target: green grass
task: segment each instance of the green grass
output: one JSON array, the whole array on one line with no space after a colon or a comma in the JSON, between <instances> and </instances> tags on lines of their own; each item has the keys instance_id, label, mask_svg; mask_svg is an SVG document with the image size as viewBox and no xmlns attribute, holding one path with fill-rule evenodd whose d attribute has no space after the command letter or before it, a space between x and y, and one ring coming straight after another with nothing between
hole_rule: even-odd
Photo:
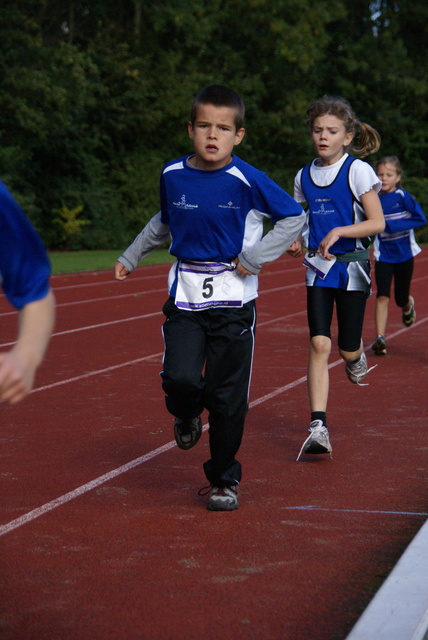
<instances>
[{"instance_id":1,"label":"green grass","mask_svg":"<svg viewBox=\"0 0 428 640\"><path fill-rule=\"evenodd\" d=\"M115 250L102 250L86 251L64 252L49 252L49 256L52 266L52 273L56 274L113 269L115 263L118 257L123 253L123 249ZM138 264L143 265L147 265L171 263L174 259L165 248L154 251Z\"/></svg>"}]
</instances>

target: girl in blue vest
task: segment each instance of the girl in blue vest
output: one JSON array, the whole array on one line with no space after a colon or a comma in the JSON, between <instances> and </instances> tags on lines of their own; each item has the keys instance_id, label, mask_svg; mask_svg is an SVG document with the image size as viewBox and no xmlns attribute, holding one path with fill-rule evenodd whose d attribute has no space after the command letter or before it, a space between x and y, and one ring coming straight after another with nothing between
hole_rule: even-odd
<instances>
[{"instance_id":1,"label":"girl in blue vest","mask_svg":"<svg viewBox=\"0 0 428 640\"><path fill-rule=\"evenodd\" d=\"M401 188L402 170L399 159L395 156L385 156L376 163L376 172L382 183L382 189L380 193L380 199L386 222L385 231L377 236L374 243L375 274L377 289L377 294L375 312L376 333L377 337L372 346L375 355L386 355L386 345L385 336L392 279L394 278L394 294L396 305L402 309L402 320L405 327L410 327L416 319L416 315L414 299L410 294L410 289L414 264L414 257L422 251L416 242L413 229L426 224L426 219L421 207L412 196Z\"/></svg>"},{"instance_id":2,"label":"girl in blue vest","mask_svg":"<svg viewBox=\"0 0 428 640\"><path fill-rule=\"evenodd\" d=\"M294 197L300 203L307 203L307 223L301 239L294 242L288 252L296 257L302 254L302 243L308 250L305 257L308 319L310 334L310 345L308 371L308 386L311 415L309 434L299 453L313 454L332 453L327 426L326 414L329 388L328 362L331 350L331 323L335 304L338 324L338 350L345 363L346 374L351 382L360 384L368 372L362 339L362 331L366 302L371 290L370 267L368 255L371 236L383 231L385 223L378 195L381 184L374 171L367 163L347 154L353 140L357 135L359 146L350 150L363 157L377 151L380 145L380 137L372 127L358 121L349 103L344 98L326 96L311 105L306 114L312 141L318 157L300 171L295 178Z\"/></svg>"}]
</instances>

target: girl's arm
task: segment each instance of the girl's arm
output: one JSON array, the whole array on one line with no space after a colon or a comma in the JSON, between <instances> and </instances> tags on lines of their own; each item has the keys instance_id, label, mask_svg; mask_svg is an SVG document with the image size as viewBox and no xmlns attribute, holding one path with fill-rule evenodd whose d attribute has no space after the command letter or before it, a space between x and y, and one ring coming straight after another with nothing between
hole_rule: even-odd
<instances>
[{"instance_id":1,"label":"girl's arm","mask_svg":"<svg viewBox=\"0 0 428 640\"><path fill-rule=\"evenodd\" d=\"M386 216L386 221L385 232L391 234L398 233L423 226L426 224L426 219L423 211L421 207L411 194L404 192L403 198L403 202L406 212L405 217L395 218L392 216Z\"/></svg>"},{"instance_id":2,"label":"girl's arm","mask_svg":"<svg viewBox=\"0 0 428 640\"><path fill-rule=\"evenodd\" d=\"M329 251L330 247L340 238L362 238L375 235L382 232L385 227L385 221L380 201L375 189L371 190L361 195L360 199L367 219L357 223L332 229L320 243L318 250L325 258L330 259L334 256Z\"/></svg>"}]
</instances>

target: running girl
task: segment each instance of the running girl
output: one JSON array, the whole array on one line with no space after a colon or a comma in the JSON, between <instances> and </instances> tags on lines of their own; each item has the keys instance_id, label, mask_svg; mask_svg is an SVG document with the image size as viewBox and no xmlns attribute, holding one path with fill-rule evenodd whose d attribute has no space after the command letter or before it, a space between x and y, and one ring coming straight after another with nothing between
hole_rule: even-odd
<instances>
[{"instance_id":1,"label":"running girl","mask_svg":"<svg viewBox=\"0 0 428 640\"><path fill-rule=\"evenodd\" d=\"M295 180L294 197L299 203L307 202L307 224L301 240L295 241L288 252L295 257L302 255L302 241L308 249L305 259L307 294L307 307L310 338L308 373L308 388L311 411L310 434L303 444L298 459L302 453L313 454L332 453L327 426L326 414L329 388L328 362L331 350L331 322L335 303L338 323L338 350L345 363L346 374L351 382L360 385L368 371L362 340L362 331L366 302L371 290L369 252L370 236L382 232L385 224L378 195L381 185L373 169L366 163L349 155L347 151L357 133L359 138L359 147L351 150L363 157L378 150L381 138L372 127L358 121L349 103L344 98L326 96L311 105L306 114L312 141L318 157L297 173Z\"/></svg>"},{"instance_id":2,"label":"running girl","mask_svg":"<svg viewBox=\"0 0 428 640\"><path fill-rule=\"evenodd\" d=\"M395 156L385 156L376 163L376 172L382 183L382 189L380 193L380 199L386 223L385 231L377 236L374 243L375 274L377 289L377 294L375 310L376 339L372 345L375 355L386 355L386 343L385 336L392 279L394 277L394 294L396 305L402 309L402 320L405 327L410 327L416 319L414 298L409 294L413 272L414 258L422 250L415 241L414 228L420 227L426 224L426 219L421 207L412 196L401 188L402 170L399 159Z\"/></svg>"}]
</instances>

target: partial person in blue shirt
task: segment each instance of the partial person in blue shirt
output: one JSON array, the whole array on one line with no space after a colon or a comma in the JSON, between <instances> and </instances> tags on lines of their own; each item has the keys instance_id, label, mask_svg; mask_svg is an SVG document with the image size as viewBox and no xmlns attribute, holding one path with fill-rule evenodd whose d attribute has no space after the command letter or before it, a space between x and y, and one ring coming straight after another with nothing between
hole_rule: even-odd
<instances>
[{"instance_id":1,"label":"partial person in blue shirt","mask_svg":"<svg viewBox=\"0 0 428 640\"><path fill-rule=\"evenodd\" d=\"M426 225L426 218L421 207L411 194L404 190L401 185L403 172L399 158L395 156L385 156L376 163L376 172L382 183L380 199L385 219L385 230L374 239L375 276L377 288L375 312L376 338L372 345L375 355L386 355L387 351L385 338L392 281L394 278L394 296L396 305L402 309L402 323L409 328L416 320L415 301L410 291L414 265L414 257L422 251L415 239L414 229Z\"/></svg>"},{"instance_id":2,"label":"partial person in blue shirt","mask_svg":"<svg viewBox=\"0 0 428 640\"><path fill-rule=\"evenodd\" d=\"M257 275L264 264L281 256L301 232L305 217L302 207L266 175L233 154L234 147L240 144L246 132L243 127L245 108L241 97L227 86L213 85L198 93L192 104L188 133L194 145L194 153L167 164L161 174L161 210L148 224L115 264L115 278L124 280L149 251L171 238L170 252L177 258L170 270L168 282L169 297L162 309L166 318L163 328L165 351L161 376L167 409L175 417L174 433L178 448L189 449L198 442L202 431L201 412L208 410L210 459L203 464L210 492L207 508L214 511L228 511L238 508L238 487L242 476L241 464L236 457L241 444L246 416L253 357L256 320ZM263 237L263 222L266 218L273 220L273 228Z\"/></svg>"},{"instance_id":3,"label":"partial person in blue shirt","mask_svg":"<svg viewBox=\"0 0 428 640\"><path fill-rule=\"evenodd\" d=\"M44 246L37 232L4 184L0 182L0 275L2 287L7 299L18 310L18 335L16 343L10 350L0 352L0 401L15 404L21 401L32 389L36 372L43 359L53 330L55 315L55 304L49 281L51 269L49 260Z\"/></svg>"}]
</instances>

